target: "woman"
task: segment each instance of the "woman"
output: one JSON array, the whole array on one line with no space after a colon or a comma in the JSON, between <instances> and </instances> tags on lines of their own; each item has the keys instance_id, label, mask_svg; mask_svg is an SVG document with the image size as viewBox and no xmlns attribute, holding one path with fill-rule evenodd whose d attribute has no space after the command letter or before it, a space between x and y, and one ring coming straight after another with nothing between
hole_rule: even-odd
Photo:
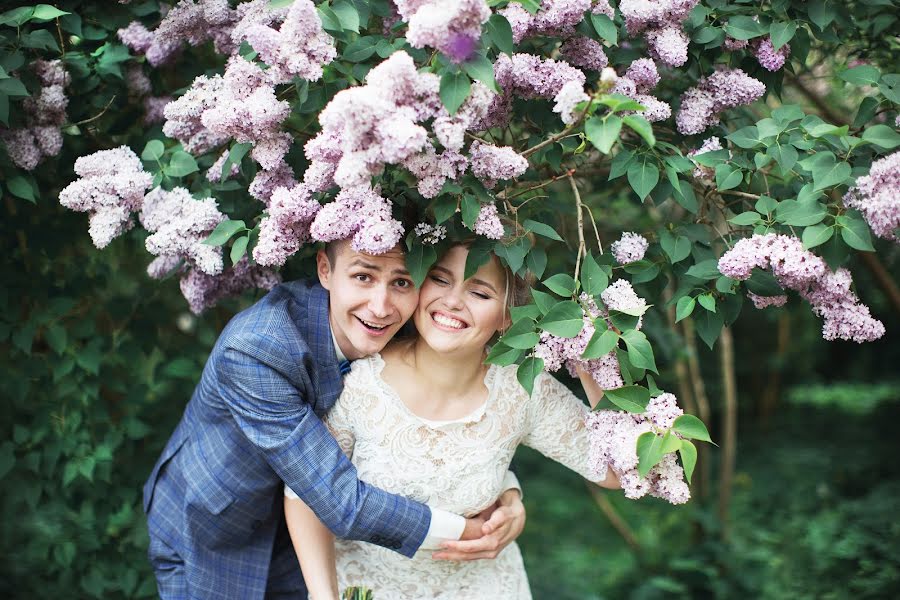
<instances>
[{"instance_id":1,"label":"woman","mask_svg":"<svg viewBox=\"0 0 900 600\"><path fill-rule=\"evenodd\" d=\"M356 467L360 478L386 489L458 514L475 515L490 505L502 490L502 481L518 444L528 445L607 488L620 487L615 473L592 473L588 465L588 437L583 420L589 409L564 386L546 373L539 376L530 397L517 381L515 366L484 365L486 346L494 336L508 326L510 299L520 287L495 256L467 280L464 275L468 247L453 246L431 271L422 286L418 308L413 317L419 336L390 343L382 354L355 361L339 400L326 417L326 423ZM512 543L493 560L458 562L432 560L430 551L420 551L410 560L375 545L352 541L337 541L295 495L286 488L285 510L290 531L312 600L334 600L347 585L372 587L377 600L440 598L531 598L519 547ZM588 374L579 376L594 407L603 393Z\"/></svg>"}]
</instances>

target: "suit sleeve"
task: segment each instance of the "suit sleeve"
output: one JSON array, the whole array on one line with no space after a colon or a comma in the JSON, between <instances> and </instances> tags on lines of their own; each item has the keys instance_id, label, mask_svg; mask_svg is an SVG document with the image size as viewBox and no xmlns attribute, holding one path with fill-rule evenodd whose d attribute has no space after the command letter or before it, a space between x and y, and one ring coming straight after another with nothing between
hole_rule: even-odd
<instances>
[{"instance_id":1,"label":"suit sleeve","mask_svg":"<svg viewBox=\"0 0 900 600\"><path fill-rule=\"evenodd\" d=\"M411 557L425 538L431 519L430 509L425 505L384 491L359 480L355 469L321 420L315 414L306 396L313 388L299 356L293 356L284 343L262 336L253 336L248 339L233 340L225 347L219 370L220 391L230 412L245 436L265 457L270 466L336 536L375 543Z\"/></svg>"}]
</instances>

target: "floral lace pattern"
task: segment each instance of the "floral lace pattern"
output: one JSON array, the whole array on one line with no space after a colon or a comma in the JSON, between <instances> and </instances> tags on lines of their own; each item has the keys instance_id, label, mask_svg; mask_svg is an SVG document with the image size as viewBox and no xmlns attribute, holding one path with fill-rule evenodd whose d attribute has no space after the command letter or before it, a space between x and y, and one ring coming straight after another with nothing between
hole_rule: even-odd
<instances>
[{"instance_id":1,"label":"floral lace pattern","mask_svg":"<svg viewBox=\"0 0 900 600\"><path fill-rule=\"evenodd\" d=\"M474 515L492 504L502 491L503 480L517 446L523 443L591 479L598 479L588 464L588 433L583 422L589 409L555 378L543 373L535 383L534 393L530 398L517 381L515 367L490 366L484 381L490 394L483 408L460 420L437 424L416 416L380 377L384 363L379 354L354 363L340 398L324 420L357 469L360 479L390 491L457 514ZM521 553L514 542L495 559L457 563L431 560L431 551L420 551L411 559L369 543L337 540L337 561L339 586L364 585L373 589L380 600L531 598Z\"/></svg>"}]
</instances>

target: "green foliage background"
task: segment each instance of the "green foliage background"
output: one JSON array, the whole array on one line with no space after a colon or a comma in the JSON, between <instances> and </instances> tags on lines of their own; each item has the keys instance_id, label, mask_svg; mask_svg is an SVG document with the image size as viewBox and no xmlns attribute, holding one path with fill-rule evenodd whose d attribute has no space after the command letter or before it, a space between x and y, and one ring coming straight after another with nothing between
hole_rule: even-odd
<instances>
[{"instance_id":1,"label":"green foliage background","mask_svg":"<svg viewBox=\"0 0 900 600\"><path fill-rule=\"evenodd\" d=\"M61 209L56 200L59 189L72 180L75 157L125 142L137 150L160 133L141 124L141 110L125 91L121 67L130 58L113 34L142 10L154 10L155 2L71 2L59 4L82 17L50 21L36 29L52 33L21 38L4 29L4 62L17 51L68 52L73 74L65 148L31 175L21 175L0 152L4 212L0 225L4 262L0 292L0 393L3 418L0 427L0 525L4 554L0 570L0 594L6 598L146 598L155 596L155 585L145 556L147 537L139 500L143 481L182 412L218 332L236 310L254 300L248 296L195 318L188 312L175 279L159 284L145 276L147 257L140 231L123 236L100 253L89 243L85 216ZM630 503L613 492L606 495L636 536L640 550L628 548L578 477L527 450L518 454L516 466L525 490L529 522L521 541L536 598L884 598L900 596L900 538L896 516L900 483L894 426L900 416L898 316L865 269L852 265L863 299L885 323L889 335L868 346L820 340L820 323L805 306L793 305L783 316L750 310L734 327L739 395L738 467L727 517L731 533L725 539L716 496L717 450L704 454L711 476L706 497L697 496L687 507L672 507L650 499ZM673 366L689 352L657 313L650 312L644 328L656 347L660 386L675 389ZM718 354L700 345L699 358L713 408L710 430L718 440L721 390ZM877 64L895 64L882 22L859 28L859 39L834 39L867 48ZM204 69L202 49L195 60L151 75L161 87L176 91ZM608 220L641 226L641 207L621 196L610 202ZM898 248L879 242L880 257L895 278L900 270ZM768 410L761 400L771 379L781 377L776 410ZM779 351L775 341L783 318L790 323L789 345ZM816 19L828 19L833 2L809 2ZM16 98L7 83L0 90L13 101L7 118L15 119ZM838 111L840 91L835 87L825 106ZM867 11L892 3L872 2Z\"/></svg>"}]
</instances>

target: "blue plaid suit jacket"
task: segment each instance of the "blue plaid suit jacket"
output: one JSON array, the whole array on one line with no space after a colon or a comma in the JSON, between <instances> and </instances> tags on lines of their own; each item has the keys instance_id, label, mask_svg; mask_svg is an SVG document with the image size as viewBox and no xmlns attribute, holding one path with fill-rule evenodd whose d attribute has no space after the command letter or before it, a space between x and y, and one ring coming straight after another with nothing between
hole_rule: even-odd
<instances>
[{"instance_id":1,"label":"blue plaid suit jacket","mask_svg":"<svg viewBox=\"0 0 900 600\"><path fill-rule=\"evenodd\" d=\"M337 399L343 387L328 321L328 293L317 283L294 281L277 286L255 305L235 316L220 335L182 419L145 484L143 498L151 540L150 553L162 597L259 599L280 592L295 598L306 597L299 567L284 526L281 481L287 483L338 537L374 542L411 557L422 543L430 524L431 512L425 505L383 491L358 480L356 472L320 419Z\"/></svg>"}]
</instances>

